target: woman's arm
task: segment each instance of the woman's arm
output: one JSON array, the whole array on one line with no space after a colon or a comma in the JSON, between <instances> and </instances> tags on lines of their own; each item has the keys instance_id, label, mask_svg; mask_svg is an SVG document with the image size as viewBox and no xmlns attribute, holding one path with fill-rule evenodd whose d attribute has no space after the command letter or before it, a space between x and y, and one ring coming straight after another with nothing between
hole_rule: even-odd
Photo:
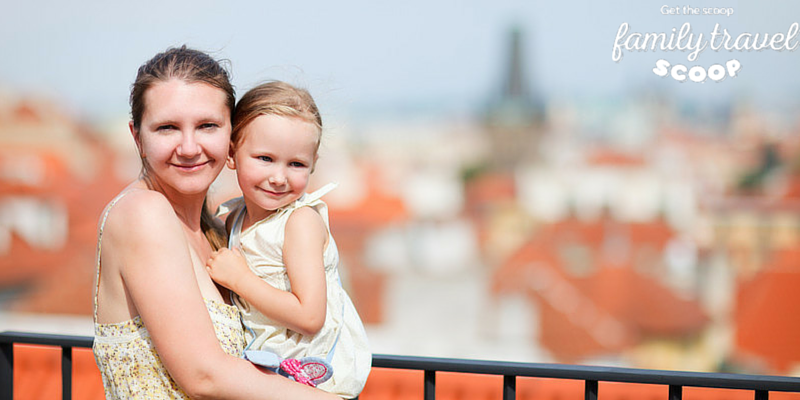
<instances>
[{"instance_id":1,"label":"woman's arm","mask_svg":"<svg viewBox=\"0 0 800 400\"><path fill-rule=\"evenodd\" d=\"M311 207L301 207L292 213L286 224L283 257L291 287L291 293L275 288L251 272L241 254L224 248L213 255L207 262L209 273L214 280L241 296L254 306L258 311L290 329L305 335L313 335L321 329L325 322L327 293L323 260L323 253L328 235L327 229L320 215Z\"/></svg>"},{"instance_id":2,"label":"woman's arm","mask_svg":"<svg viewBox=\"0 0 800 400\"><path fill-rule=\"evenodd\" d=\"M150 334L158 354L172 377L192 398L243 399L336 399L336 397L293 382L277 375L264 373L247 361L226 354L221 348L195 278L187 240L182 226L170 205L159 193L147 191L137 191L129 194L118 203L114 211L115 219L109 218L111 233L107 249L114 251L110 255L120 266L120 273L127 291Z\"/></svg>"}]
</instances>

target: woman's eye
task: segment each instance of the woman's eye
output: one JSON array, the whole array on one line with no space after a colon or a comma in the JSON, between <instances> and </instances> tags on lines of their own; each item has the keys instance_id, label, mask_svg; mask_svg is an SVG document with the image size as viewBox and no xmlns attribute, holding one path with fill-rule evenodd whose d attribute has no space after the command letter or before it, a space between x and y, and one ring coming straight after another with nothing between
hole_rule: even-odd
<instances>
[{"instance_id":1,"label":"woman's eye","mask_svg":"<svg viewBox=\"0 0 800 400\"><path fill-rule=\"evenodd\" d=\"M156 129L157 131L174 130L178 128L175 125L167 124L164 125L159 125Z\"/></svg>"},{"instance_id":2,"label":"woman's eye","mask_svg":"<svg viewBox=\"0 0 800 400\"><path fill-rule=\"evenodd\" d=\"M214 123L205 123L200 126L200 129L206 130L213 129L218 127L218 124Z\"/></svg>"}]
</instances>

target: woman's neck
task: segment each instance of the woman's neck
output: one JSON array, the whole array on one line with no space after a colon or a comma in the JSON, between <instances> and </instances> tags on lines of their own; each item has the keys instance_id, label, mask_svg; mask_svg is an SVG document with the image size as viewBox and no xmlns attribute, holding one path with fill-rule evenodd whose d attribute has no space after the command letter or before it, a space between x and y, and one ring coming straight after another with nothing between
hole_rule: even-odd
<instances>
[{"instance_id":1,"label":"woman's neck","mask_svg":"<svg viewBox=\"0 0 800 400\"><path fill-rule=\"evenodd\" d=\"M191 231L201 231L201 217L204 197L198 200L200 201L182 202L178 202L174 201L168 197L168 199L172 205L175 212L181 222Z\"/></svg>"},{"instance_id":2,"label":"woman's neck","mask_svg":"<svg viewBox=\"0 0 800 400\"><path fill-rule=\"evenodd\" d=\"M205 193L201 193L189 195L179 193L159 184L151 179L141 179L142 183L148 188L159 192L164 195L171 205L178 218L190 232L201 231L201 216L205 199Z\"/></svg>"}]
</instances>

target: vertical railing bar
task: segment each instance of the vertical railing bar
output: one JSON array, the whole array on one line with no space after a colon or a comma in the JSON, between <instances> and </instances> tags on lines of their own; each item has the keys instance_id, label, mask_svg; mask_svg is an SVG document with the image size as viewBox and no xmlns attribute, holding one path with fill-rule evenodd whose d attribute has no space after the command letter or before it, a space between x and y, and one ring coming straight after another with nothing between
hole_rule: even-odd
<instances>
[{"instance_id":1,"label":"vertical railing bar","mask_svg":"<svg viewBox=\"0 0 800 400\"><path fill-rule=\"evenodd\" d=\"M597 380L585 380L585 400L598 400L598 389L599 385Z\"/></svg>"},{"instance_id":2,"label":"vertical railing bar","mask_svg":"<svg viewBox=\"0 0 800 400\"><path fill-rule=\"evenodd\" d=\"M682 400L682 389L683 387L679 385L669 385L669 395L668 399L671 400Z\"/></svg>"},{"instance_id":3,"label":"vertical railing bar","mask_svg":"<svg viewBox=\"0 0 800 400\"><path fill-rule=\"evenodd\" d=\"M765 390L756 390L755 393L755 400L768 400L769 396L769 392Z\"/></svg>"},{"instance_id":4,"label":"vertical railing bar","mask_svg":"<svg viewBox=\"0 0 800 400\"><path fill-rule=\"evenodd\" d=\"M503 394L503 400L516 400L516 375L504 375Z\"/></svg>"},{"instance_id":5,"label":"vertical railing bar","mask_svg":"<svg viewBox=\"0 0 800 400\"><path fill-rule=\"evenodd\" d=\"M0 344L0 370L0 400L13 400L13 368L14 364L13 349L13 343L9 342Z\"/></svg>"},{"instance_id":6,"label":"vertical railing bar","mask_svg":"<svg viewBox=\"0 0 800 400\"><path fill-rule=\"evenodd\" d=\"M424 370L424 400L435 400L436 370Z\"/></svg>"},{"instance_id":7,"label":"vertical railing bar","mask_svg":"<svg viewBox=\"0 0 800 400\"><path fill-rule=\"evenodd\" d=\"M62 352L61 363L62 391L62 400L72 400L72 376L73 364L72 360L73 350L72 346L62 346L61 348Z\"/></svg>"}]
</instances>

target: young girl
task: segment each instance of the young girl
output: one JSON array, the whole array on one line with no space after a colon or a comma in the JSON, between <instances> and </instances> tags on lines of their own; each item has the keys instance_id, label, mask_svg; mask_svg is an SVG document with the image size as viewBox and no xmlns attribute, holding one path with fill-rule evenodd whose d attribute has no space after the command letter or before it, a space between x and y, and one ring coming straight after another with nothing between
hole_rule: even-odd
<instances>
[{"instance_id":1,"label":"young girl","mask_svg":"<svg viewBox=\"0 0 800 400\"><path fill-rule=\"evenodd\" d=\"M346 398L356 397L363 388L371 367L371 358L363 325L349 297L340 284L338 270L338 251L330 231L326 205L320 198L336 185L330 184L308 195L305 191L317 160L322 126L320 114L309 92L282 82L270 82L256 87L244 95L235 108L228 167L235 170L243 196L221 206L221 212L229 212L226 225L230 234L229 247L241 251L223 249L213 254L207 262L208 271L215 281L236 293L234 301L239 308L248 331L248 349L268 352L245 351L245 356L255 363L275 368L297 380ZM274 353L277 357L271 360L267 356ZM333 374L326 374L332 366Z\"/></svg>"}]
</instances>

